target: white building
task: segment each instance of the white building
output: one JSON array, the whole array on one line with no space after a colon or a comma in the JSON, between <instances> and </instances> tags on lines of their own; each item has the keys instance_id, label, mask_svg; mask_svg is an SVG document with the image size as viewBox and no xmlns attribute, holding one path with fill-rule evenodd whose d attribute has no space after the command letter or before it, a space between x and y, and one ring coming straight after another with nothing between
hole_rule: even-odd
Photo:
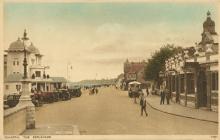
<instances>
[{"instance_id":1,"label":"white building","mask_svg":"<svg viewBox=\"0 0 220 140\"><path fill-rule=\"evenodd\" d=\"M60 84L61 81L56 81L57 78L51 78L47 72L45 71L50 67L43 65L42 65L41 61L43 56L37 48L29 41L25 44L22 42L24 41L19 38L18 39L10 44L8 50L5 50L4 59L4 94L9 95L7 94L20 93L22 90L21 83L20 81L22 80L24 71L23 61L24 59L24 46L26 46L27 56L27 61L28 65L27 68L28 78L31 79L31 87L32 89L36 89L38 91L45 91L43 92L49 91L53 91L58 83ZM66 83L66 81L63 77L62 83ZM26 31L25 31L23 36L27 35Z\"/></svg>"},{"instance_id":2,"label":"white building","mask_svg":"<svg viewBox=\"0 0 220 140\"><path fill-rule=\"evenodd\" d=\"M210 110L217 111L218 109L218 98L219 94L218 83L218 63L219 53L218 55L219 44L217 39L218 35L215 31L215 22L211 18L210 12L208 12L206 21L204 21L203 25L202 40L197 44L193 47L189 48L186 48L174 56L166 60L166 78L167 88L171 91L172 99L178 103L182 104L186 106L189 106L197 108L204 107Z\"/></svg>"}]
</instances>

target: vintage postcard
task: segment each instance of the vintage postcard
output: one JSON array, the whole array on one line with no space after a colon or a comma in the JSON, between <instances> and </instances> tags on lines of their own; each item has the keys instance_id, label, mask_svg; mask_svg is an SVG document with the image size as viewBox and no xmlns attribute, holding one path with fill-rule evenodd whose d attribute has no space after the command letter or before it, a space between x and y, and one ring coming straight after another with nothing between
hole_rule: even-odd
<instances>
[{"instance_id":1,"label":"vintage postcard","mask_svg":"<svg viewBox=\"0 0 220 140\"><path fill-rule=\"evenodd\" d=\"M51 0L47 1L5 0L1 3L2 17L1 70L2 74L1 95L2 102L1 113L2 127L1 138L9 140L30 139L150 139L186 139L217 140L219 132L218 108L219 81L218 83L219 59L219 1L211 1L153 1L148 0L106 1L71 1Z\"/></svg>"}]
</instances>

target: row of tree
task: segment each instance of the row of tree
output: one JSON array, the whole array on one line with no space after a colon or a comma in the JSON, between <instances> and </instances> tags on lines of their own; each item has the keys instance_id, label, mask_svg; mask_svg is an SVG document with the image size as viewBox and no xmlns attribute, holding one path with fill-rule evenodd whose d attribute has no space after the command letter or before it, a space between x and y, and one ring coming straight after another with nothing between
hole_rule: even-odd
<instances>
[{"instance_id":1,"label":"row of tree","mask_svg":"<svg viewBox=\"0 0 220 140\"><path fill-rule=\"evenodd\" d=\"M154 53L150 59L149 58L146 66L145 69L145 80L149 81L153 81L157 83L159 80L159 72L161 71L165 71L165 60L173 56L177 53L181 51L182 51L182 47L176 47L172 44L168 44L166 45L161 47L160 50L159 50L155 52Z\"/></svg>"}]
</instances>

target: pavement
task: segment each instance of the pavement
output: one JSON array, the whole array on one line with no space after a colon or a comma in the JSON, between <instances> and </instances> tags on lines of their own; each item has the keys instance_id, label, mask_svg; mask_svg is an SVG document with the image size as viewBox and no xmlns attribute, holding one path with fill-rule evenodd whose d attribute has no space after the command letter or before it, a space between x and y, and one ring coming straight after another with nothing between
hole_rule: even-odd
<instances>
[{"instance_id":1,"label":"pavement","mask_svg":"<svg viewBox=\"0 0 220 140\"><path fill-rule=\"evenodd\" d=\"M183 117L200 120L202 121L206 121L216 123L218 123L218 113L216 112L211 111L202 109L197 109L189 107L186 107L177 103L170 101L170 104L166 104L166 100L165 99L165 104L160 105L160 96L156 95L150 95L147 97L147 101L148 105L152 107L152 108L162 112L167 113L169 114L178 116Z\"/></svg>"}]
</instances>

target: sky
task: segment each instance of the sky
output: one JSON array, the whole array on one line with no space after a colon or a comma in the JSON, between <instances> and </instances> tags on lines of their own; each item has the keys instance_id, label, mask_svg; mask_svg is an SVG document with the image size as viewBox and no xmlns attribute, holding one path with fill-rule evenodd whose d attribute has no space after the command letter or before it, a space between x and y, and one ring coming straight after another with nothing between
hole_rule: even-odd
<instances>
[{"instance_id":1,"label":"sky","mask_svg":"<svg viewBox=\"0 0 220 140\"><path fill-rule=\"evenodd\" d=\"M123 72L123 64L127 58L131 61L140 61L149 59L154 52L167 43L185 47L193 46L197 42L201 41L202 24L206 19L206 14L208 9L217 26L217 8L215 4L211 3L149 3L151 2L131 3L13 3L7 2L4 6L4 49L8 49L9 45L19 37L22 37L24 29L26 29L31 42L37 47L44 56L43 61L43 65L49 65L48 73L52 76L60 76L67 77L72 81L78 81L86 79L91 79L114 78Z\"/></svg>"}]
</instances>

